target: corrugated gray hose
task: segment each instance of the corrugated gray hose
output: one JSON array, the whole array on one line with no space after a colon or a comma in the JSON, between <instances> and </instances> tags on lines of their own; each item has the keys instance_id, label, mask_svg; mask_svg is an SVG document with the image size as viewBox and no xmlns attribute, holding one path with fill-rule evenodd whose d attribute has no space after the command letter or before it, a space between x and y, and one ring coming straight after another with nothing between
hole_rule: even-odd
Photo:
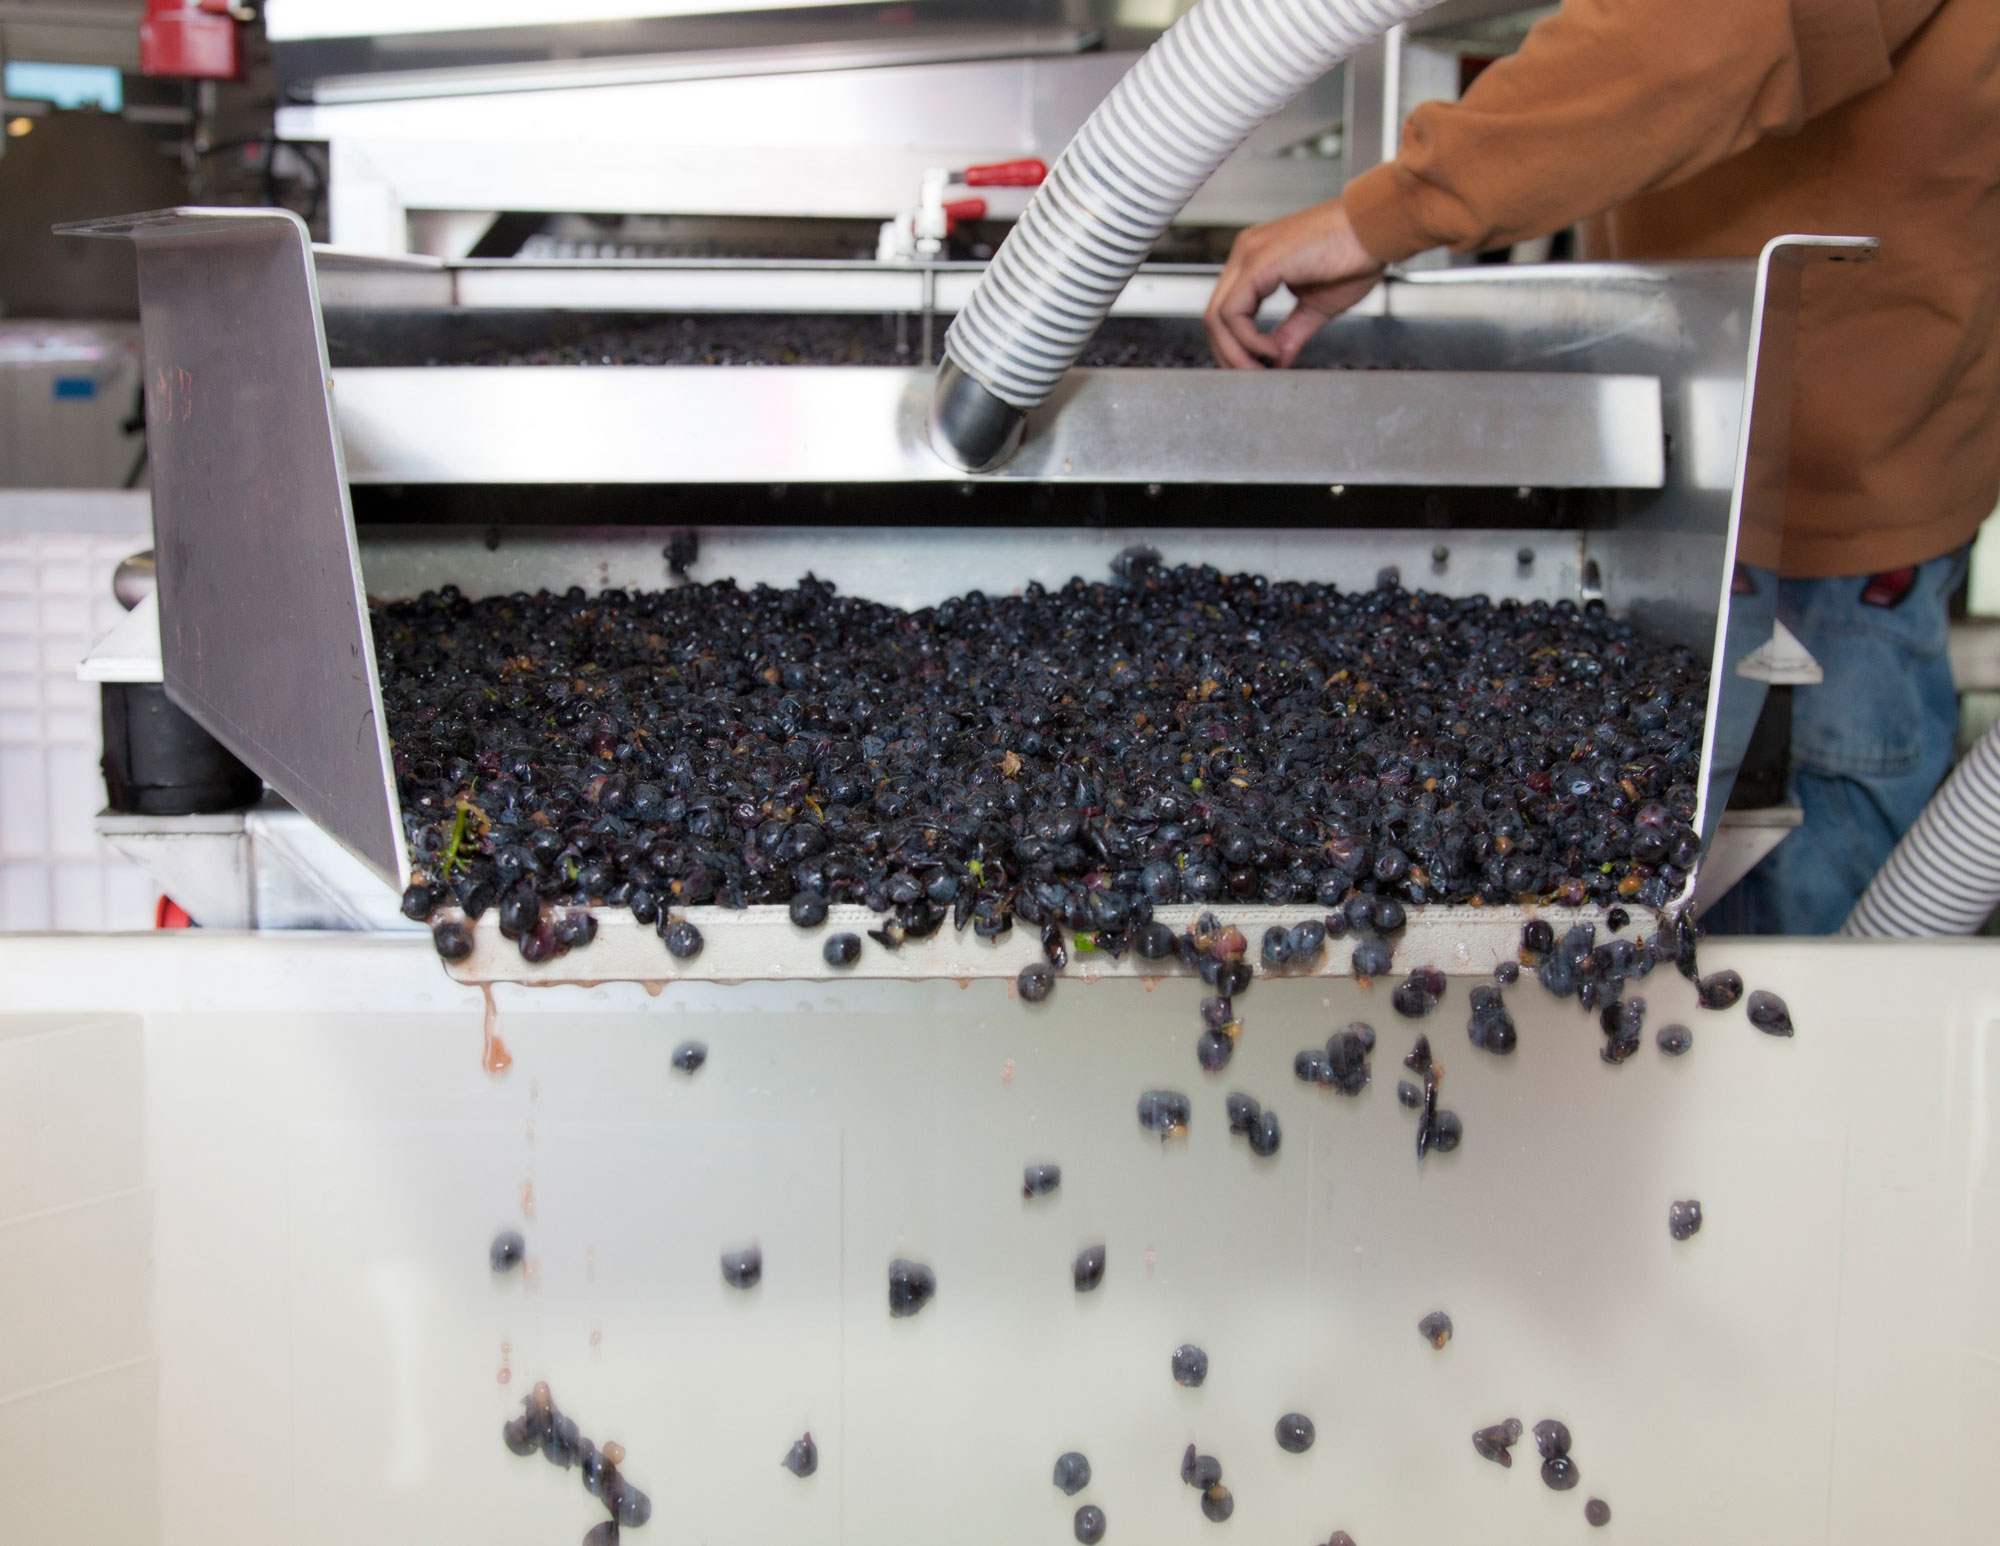
<instances>
[{"instance_id":1,"label":"corrugated gray hose","mask_svg":"<svg viewBox=\"0 0 2000 1546\"><path fill-rule=\"evenodd\" d=\"M949 332L931 407L931 444L951 463L974 472L997 466L1017 449L1025 414L1050 396L1144 259L1193 195L1256 128L1327 71L1384 32L1429 8L1437 0L1201 0L1148 51L1085 123L1009 236Z\"/></svg>"},{"instance_id":2,"label":"corrugated gray hose","mask_svg":"<svg viewBox=\"0 0 2000 1546\"><path fill-rule=\"evenodd\" d=\"M2000 725L1994 726L1964 758L1890 856L1846 921L1841 934L1859 937L1906 937L1974 934L2000 904Z\"/></svg>"}]
</instances>

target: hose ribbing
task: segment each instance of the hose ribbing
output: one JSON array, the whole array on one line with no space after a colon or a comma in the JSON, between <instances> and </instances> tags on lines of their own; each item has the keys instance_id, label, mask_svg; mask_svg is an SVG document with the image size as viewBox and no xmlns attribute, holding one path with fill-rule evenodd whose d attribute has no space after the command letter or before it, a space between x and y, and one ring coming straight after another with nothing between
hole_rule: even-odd
<instances>
[{"instance_id":1,"label":"hose ribbing","mask_svg":"<svg viewBox=\"0 0 2000 1546\"><path fill-rule=\"evenodd\" d=\"M1150 49L1105 99L1068 146L947 333L945 354L965 377L1020 414L1040 405L1054 390L1138 267L1189 200L1255 129L1336 64L1392 27L1429 8L1437 0L1202 0ZM932 418L950 437L950 415Z\"/></svg>"},{"instance_id":2,"label":"hose ribbing","mask_svg":"<svg viewBox=\"0 0 2000 1546\"><path fill-rule=\"evenodd\" d=\"M1885 938L1974 934L2000 904L2000 725L1996 725L1974 746L1910 828L1854 908L1841 932L1848 936Z\"/></svg>"}]
</instances>

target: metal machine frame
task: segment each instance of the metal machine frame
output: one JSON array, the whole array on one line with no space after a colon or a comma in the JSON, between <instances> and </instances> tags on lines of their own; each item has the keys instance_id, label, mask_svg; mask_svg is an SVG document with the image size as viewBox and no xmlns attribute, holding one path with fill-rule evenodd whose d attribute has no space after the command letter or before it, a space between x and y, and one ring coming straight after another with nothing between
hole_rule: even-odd
<instances>
[{"instance_id":1,"label":"metal machine frame","mask_svg":"<svg viewBox=\"0 0 2000 1546\"><path fill-rule=\"evenodd\" d=\"M404 526L357 537L353 485L620 486L650 492L668 525L677 500L707 485L779 498L801 484L850 510L885 489L925 483L1003 502L976 532L785 521L705 534L732 573L789 583L807 568L879 600L921 605L972 584L991 589L1096 570L1126 543L1150 536L1170 554L1366 586L1386 562L1429 589L1602 600L1646 630L1712 654L1708 737L1733 678L1721 664L1737 552L1774 563L1782 513L1792 335L1804 263L1871 258L1870 239L1783 237L1751 262L1455 270L1390 282L1366 308L1329 328L1325 351L1351 368L1239 377L1198 370L1078 370L1032 428L1025 453L1000 473L972 478L948 468L922 442L927 370L862 366L334 369L321 306L469 316L486 272L314 256L301 223L283 212L178 210L71 228L138 243L145 319L166 684L177 701L381 876L408 879L364 591L394 596L453 581L472 594L538 584L663 585L657 531ZM886 281L921 302L964 276L823 265L801 271L656 264L519 271L493 280L502 298L570 283L587 306L740 311L759 285L773 311L846 284L878 306ZM713 943L691 972L672 972L651 935L621 916L585 954L531 969L486 924L461 976L527 979L803 976L781 907L702 912ZM1064 527L1061 539L1003 518L1064 485L1143 488L1159 520ZM1480 970L1513 946L1515 909L1419 909L1412 935L1439 930L1428 957ZM938 938L863 967L895 977L1011 974L1030 945ZM1499 489L1529 507L1551 488L1582 496L1566 523L1458 529L1452 499ZM1258 501L1308 491L1320 513L1285 530L1259 530ZM1174 273L1152 277L1154 314L1183 313L1205 286ZM1422 495L1389 519L1370 492ZM1515 550L1533 542L1545 557L1521 566ZM1287 910L1238 908L1251 923ZM1704 770L1701 818L1714 828Z\"/></svg>"}]
</instances>

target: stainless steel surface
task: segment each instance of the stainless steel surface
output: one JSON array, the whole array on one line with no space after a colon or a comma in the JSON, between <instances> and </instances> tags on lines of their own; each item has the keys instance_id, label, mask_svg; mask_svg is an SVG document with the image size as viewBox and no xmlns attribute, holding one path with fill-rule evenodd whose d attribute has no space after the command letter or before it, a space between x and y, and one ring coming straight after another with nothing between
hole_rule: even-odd
<instances>
[{"instance_id":1,"label":"stainless steel surface","mask_svg":"<svg viewBox=\"0 0 2000 1546\"><path fill-rule=\"evenodd\" d=\"M1732 602L1731 583L1738 562L1779 571L1785 495L1790 468L1790 416L1793 398L1795 344L1803 271L1808 264L1875 261L1880 251L1876 238L1795 235L1775 238L1766 244L1758 262L1754 306L1749 321L1749 362L1744 376L1747 416L1741 430L1732 489L1712 655L1720 663L1724 657ZM1743 722L1749 716L1741 701L1763 689L1752 679L1724 669L1712 671L1705 737L1712 747L1719 721ZM1711 808L1712 758L1703 758L1697 826L1706 841L1713 838L1720 813Z\"/></svg>"},{"instance_id":2,"label":"stainless steel surface","mask_svg":"<svg viewBox=\"0 0 2000 1546\"><path fill-rule=\"evenodd\" d=\"M112 847L142 868L162 892L181 906L200 927L213 929L414 932L421 928L400 915L397 892L335 842L320 826L270 794L253 810L218 815L158 817L103 813L95 819L95 830Z\"/></svg>"},{"instance_id":3,"label":"stainless steel surface","mask_svg":"<svg viewBox=\"0 0 2000 1546\"><path fill-rule=\"evenodd\" d=\"M1079 28L998 28L981 32L886 37L863 44L842 42L736 49L713 49L667 54L539 61L519 65L401 71L321 78L313 84L311 101L327 105L718 79L1075 54L1094 46L1097 35Z\"/></svg>"},{"instance_id":4,"label":"stainless steel surface","mask_svg":"<svg viewBox=\"0 0 2000 1546\"><path fill-rule=\"evenodd\" d=\"M1168 564L1189 564L1367 589L1384 567L1397 566L1405 584L1453 595L1488 594L1551 602L1576 596L1580 583L1581 545L1576 532L1366 528L1267 530L1249 523L1255 508L1226 507L1216 525L1207 528L738 526L699 528L700 555L691 572L696 581L728 576L742 586L790 587L808 572L846 592L912 611L973 589L1012 594L1035 581L1054 591L1074 576L1105 576L1114 557L1130 545L1152 545ZM539 589L659 589L672 584L661 549L677 527L587 527L371 526L363 529L361 552L368 593L383 599L408 598L449 583L475 598ZM1517 561L1523 546L1534 554L1528 566Z\"/></svg>"},{"instance_id":5,"label":"stainless steel surface","mask_svg":"<svg viewBox=\"0 0 2000 1546\"><path fill-rule=\"evenodd\" d=\"M69 226L70 234L130 238L138 247L165 683L170 697L291 801L385 877L408 877L340 446L329 397L330 378L308 239L302 222L288 212L182 210Z\"/></svg>"},{"instance_id":6,"label":"stainless steel surface","mask_svg":"<svg viewBox=\"0 0 2000 1546\"><path fill-rule=\"evenodd\" d=\"M424 256L361 253L325 246L315 249L323 306L330 311L415 311L554 310L611 312L845 314L915 314L922 310L927 280L934 288L934 307L944 315L960 310L985 268L975 263L792 262L775 260L535 261L520 259L448 263ZM1142 268L1113 307L1112 316L1199 318L1205 311L1219 269L1210 265L1153 264ZM1282 291L1260 313L1274 323L1290 311ZM1379 315L1379 301L1364 302L1357 315Z\"/></svg>"},{"instance_id":7,"label":"stainless steel surface","mask_svg":"<svg viewBox=\"0 0 2000 1546\"><path fill-rule=\"evenodd\" d=\"M1782 805L1752 810L1724 810L1701 863L1692 903L1696 916L1702 915L1804 822L1804 813L1799 806Z\"/></svg>"},{"instance_id":8,"label":"stainless steel surface","mask_svg":"<svg viewBox=\"0 0 2000 1546\"><path fill-rule=\"evenodd\" d=\"M533 211L890 218L909 208L926 170L1034 155L1052 162L1132 62L1132 53L1089 53L1069 57L996 60L376 102L279 107L276 122L282 137L330 142L332 236L338 245L385 253L406 252L410 211ZM1335 76L1317 84L1250 140L1185 211L1188 225L1231 225L1269 218L1328 197L1341 183L1337 161L1297 152L1340 123L1341 87ZM996 218L1013 218L1027 198L994 189L988 199Z\"/></svg>"},{"instance_id":9,"label":"stainless steel surface","mask_svg":"<svg viewBox=\"0 0 2000 1546\"><path fill-rule=\"evenodd\" d=\"M1073 372L1050 401L1030 416L1021 451L988 478L1021 482L1316 484L1659 489L1665 478L1658 381L1648 377L1568 374L1341 371L1246 373L1126 369ZM485 369L357 369L335 373L350 478L356 483L845 483L952 481L970 476L933 452L927 435L932 373L877 367Z\"/></svg>"},{"instance_id":10,"label":"stainless steel surface","mask_svg":"<svg viewBox=\"0 0 2000 1546\"><path fill-rule=\"evenodd\" d=\"M1200 536L1222 542L1219 565L1365 585L1377 561L1401 565L1406 582L1465 593L1599 596L1649 630L1711 656L1721 629L1739 472L1776 426L1743 423L1745 373L1776 365L1772 316L1797 302L1782 288L1758 309L1768 264L1713 263L1460 270L1398 279L1328 330L1323 348L1348 369L1269 374L1132 370L1077 373L1003 476L979 480L944 466L923 442L928 373L867 367L343 370L334 384L356 479L573 485L747 479L769 484L915 482L1002 487L1120 482L1165 496L1182 480L1224 491L1265 481L1326 490L1329 511L1364 481L1436 492L1398 528L1277 534L1266 544L1227 524ZM788 583L845 555L844 587L878 599L1000 585L1016 570L1053 580L1100 571L1128 534L988 526L972 532L879 532L853 540L781 532L708 546L717 573ZM533 588L569 571L579 583L663 584L658 554L595 532L537 540L427 527L370 543L369 589L387 595L450 579L469 588L508 573L507 587ZM1446 489L1476 481L1529 494L1572 481L1591 492L1565 532L1453 531ZM328 258L349 274L457 284L452 267ZM322 342L299 317L290 348L316 357ZM1197 562L1182 532L1167 531L1157 545ZM754 280L781 295L790 264ZM1255 504L1224 502L1221 521L1242 521ZM1535 549L1529 569L1509 564L1510 544ZM1426 569L1427 544L1445 550L1447 563ZM468 552L469 535L498 551Z\"/></svg>"}]
</instances>

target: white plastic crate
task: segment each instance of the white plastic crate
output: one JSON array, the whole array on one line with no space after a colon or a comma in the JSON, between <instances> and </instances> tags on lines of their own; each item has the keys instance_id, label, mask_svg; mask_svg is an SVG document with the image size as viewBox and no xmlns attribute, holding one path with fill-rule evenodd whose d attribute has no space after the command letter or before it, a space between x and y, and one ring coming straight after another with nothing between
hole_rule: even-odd
<instances>
[{"instance_id":1,"label":"white plastic crate","mask_svg":"<svg viewBox=\"0 0 2000 1546\"><path fill-rule=\"evenodd\" d=\"M92 820L103 806L101 728L96 687L77 681L76 666L91 645L123 615L110 590L116 564L149 542L147 536L115 532L23 533L0 526L0 930L118 930L150 927L158 894L143 873L96 836Z\"/></svg>"}]
</instances>

